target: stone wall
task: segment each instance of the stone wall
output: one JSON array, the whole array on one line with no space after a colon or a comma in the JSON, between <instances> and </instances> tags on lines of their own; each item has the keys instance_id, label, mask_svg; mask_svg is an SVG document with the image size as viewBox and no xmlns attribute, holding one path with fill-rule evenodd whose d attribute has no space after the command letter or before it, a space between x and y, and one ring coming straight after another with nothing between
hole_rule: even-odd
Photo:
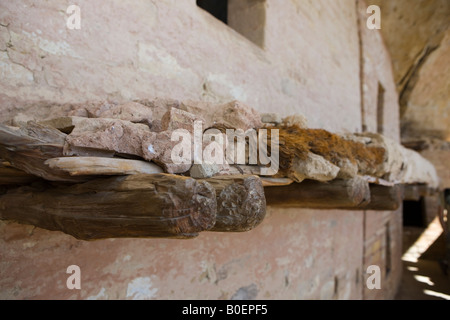
<instances>
[{"instance_id":1,"label":"stone wall","mask_svg":"<svg viewBox=\"0 0 450 320\"><path fill-rule=\"evenodd\" d=\"M381 290L371 290L366 286L364 286L363 299L392 299L395 297L400 281L402 273L402 266L401 262L402 250L402 210L401 208L394 212L384 211L366 211L364 222L364 270L373 265L380 267L381 275ZM367 273L364 278L366 282L371 273Z\"/></svg>"},{"instance_id":2,"label":"stone wall","mask_svg":"<svg viewBox=\"0 0 450 320\"><path fill-rule=\"evenodd\" d=\"M397 138L398 130L396 97L393 91L389 63L378 33L358 32L358 20L366 17L353 0L267 1L257 7L264 12L261 43L245 34L245 25L237 32L197 6L194 0L133 1L133 6L117 0L101 3L97 1L78 1L81 11L81 30L68 30L65 23L69 1L58 0L37 5L32 1L13 1L0 3L0 100L2 122L21 112L41 118L59 110L32 106L34 101L73 102L106 98L118 100L156 96L222 102L234 99L242 100L262 112L278 112L283 115L302 113L308 118L310 126L335 131L360 132L362 128L362 109L367 111L365 116L369 129L374 128L374 82L370 76L372 71L385 88L386 115L384 128L389 136ZM382 236L386 221L397 216L385 212L378 221L370 224L361 211L311 210L269 208L267 218L256 229L246 233L203 233L195 240L135 239L113 239L89 242L75 240L70 236L10 222L0 222L0 299L34 299L59 298L63 299L174 298L243 299L353 299L393 297L399 273L392 272L392 282L381 283L387 289L376 295L364 292L368 249L375 237ZM66 289L66 268L73 264L81 266L82 290ZM396 250L400 231L396 221L390 230L395 244L392 250L392 264L400 264ZM365 61L363 83L360 77L360 57ZM372 260L382 265L383 259ZM362 105L361 87L364 92Z\"/></svg>"},{"instance_id":3,"label":"stone wall","mask_svg":"<svg viewBox=\"0 0 450 320\"><path fill-rule=\"evenodd\" d=\"M448 172L448 161L450 134L450 79L449 75L450 57L450 2L445 0L419 0L415 1L401 0L392 1L388 0L377 0L373 3L380 5L382 16L382 34L393 61L394 78L399 92L401 116L401 132L403 141L435 141L420 153L432 162L436 168L441 180L440 188L449 188L450 180Z\"/></svg>"},{"instance_id":4,"label":"stone wall","mask_svg":"<svg viewBox=\"0 0 450 320\"><path fill-rule=\"evenodd\" d=\"M440 189L450 188L450 171L448 167L448 163L450 158L450 142L445 142L435 145L433 145L429 148L425 150L421 151L421 155L430 161L435 167L440 179Z\"/></svg>"},{"instance_id":5,"label":"stone wall","mask_svg":"<svg viewBox=\"0 0 450 320\"><path fill-rule=\"evenodd\" d=\"M358 5L361 55L362 93L362 109L364 129L370 132L378 132L396 141L400 141L400 137L398 97L389 53L384 43L381 32L366 28L367 6L366 1L358 1ZM380 267L382 277L380 290L370 290L367 286L363 286L363 299L393 299L400 281L402 272L401 257L402 244L401 240L402 230L402 211L398 210L394 212L384 211L364 211L364 248L363 259L364 271L373 264ZM370 274L365 274L365 282Z\"/></svg>"},{"instance_id":6,"label":"stone wall","mask_svg":"<svg viewBox=\"0 0 450 320\"><path fill-rule=\"evenodd\" d=\"M449 94L450 90L449 66L450 23L448 18L450 14L450 2L446 0L419 0L415 1L401 0L392 1L388 0L377 0L372 2L381 6L382 15L382 33L392 58L394 71L394 76L400 95L400 102L402 118L402 133L404 137L416 136L429 136L446 140L450 138Z\"/></svg>"},{"instance_id":7,"label":"stone wall","mask_svg":"<svg viewBox=\"0 0 450 320\"><path fill-rule=\"evenodd\" d=\"M246 233L203 233L194 240L114 239L89 242L76 240L59 232L49 232L41 229L1 222L1 243L2 247L0 299L30 299L55 298L68 299L120 299L131 298L178 299L334 299L361 299L361 271L363 233L361 212L322 211L289 209L281 210L269 209L268 216L258 228ZM81 290L68 290L66 286L66 268L74 263L81 268Z\"/></svg>"},{"instance_id":8,"label":"stone wall","mask_svg":"<svg viewBox=\"0 0 450 320\"><path fill-rule=\"evenodd\" d=\"M370 132L378 132L396 141L400 141L398 98L396 87L393 77L393 71L389 53L384 43L381 32L377 30L371 30L366 27L366 22L368 14L366 12L368 6L365 1L358 1L358 8L361 40L360 44L362 72L362 118L364 129Z\"/></svg>"},{"instance_id":9,"label":"stone wall","mask_svg":"<svg viewBox=\"0 0 450 320\"><path fill-rule=\"evenodd\" d=\"M80 102L90 99L128 99L167 96L177 99L198 99L221 102L237 99L245 102L262 112L277 111L284 115L300 112L307 116L311 126L337 131L345 130L361 131L360 96L356 91L359 86L359 68L356 17L353 0L334 1L292 1L285 3L273 0L266 0L265 40L263 49L197 6L194 0L135 1L132 6L118 0L104 2L78 1L81 11L81 30L69 30L66 26L68 1L59 0L45 5L35 5L33 1L24 0L20 2L2 2L0 9L0 56L1 88L0 101L5 109L1 116L3 120L17 112L17 100L33 101L44 99L56 102ZM329 117L331 110L346 117Z\"/></svg>"}]
</instances>

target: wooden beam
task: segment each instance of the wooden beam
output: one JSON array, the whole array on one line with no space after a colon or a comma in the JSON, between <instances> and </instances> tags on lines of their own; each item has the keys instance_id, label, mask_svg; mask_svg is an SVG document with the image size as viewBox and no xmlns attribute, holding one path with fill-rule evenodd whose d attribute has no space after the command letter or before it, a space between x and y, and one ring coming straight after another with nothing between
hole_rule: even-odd
<instances>
[{"instance_id":1,"label":"wooden beam","mask_svg":"<svg viewBox=\"0 0 450 320\"><path fill-rule=\"evenodd\" d=\"M213 186L216 191L217 201L217 212L216 223L210 231L229 232L239 232L248 231L254 228L261 223L265 216L266 212L266 202L263 185L259 177L250 175L240 175L238 176L221 176L204 180Z\"/></svg>"},{"instance_id":2,"label":"wooden beam","mask_svg":"<svg viewBox=\"0 0 450 320\"><path fill-rule=\"evenodd\" d=\"M92 157L61 157L48 160L44 163L52 169L57 169L66 172L72 176L95 175L126 175L143 173L148 174L163 173L163 169L156 164L145 161L114 158Z\"/></svg>"},{"instance_id":3,"label":"wooden beam","mask_svg":"<svg viewBox=\"0 0 450 320\"><path fill-rule=\"evenodd\" d=\"M14 167L33 175L52 181L85 181L88 177L72 177L67 173L57 169L51 169L43 163L48 159L63 156L63 147L65 138L65 134L53 128L44 126L30 121L26 127L17 128L4 125L0 125L0 157L8 161Z\"/></svg>"},{"instance_id":4,"label":"wooden beam","mask_svg":"<svg viewBox=\"0 0 450 320\"><path fill-rule=\"evenodd\" d=\"M307 180L300 183L296 183L286 186L265 188L267 205L271 206L284 207L310 208L319 209L358 209L369 203L370 199L370 194L369 185L367 181L359 177L348 180L335 180L328 182L322 182Z\"/></svg>"},{"instance_id":5,"label":"wooden beam","mask_svg":"<svg viewBox=\"0 0 450 320\"><path fill-rule=\"evenodd\" d=\"M2 163L0 159L0 185L5 186L19 185L23 185L28 184L39 179L38 177L29 174L21 170L11 167L8 162L3 162Z\"/></svg>"},{"instance_id":6,"label":"wooden beam","mask_svg":"<svg viewBox=\"0 0 450 320\"><path fill-rule=\"evenodd\" d=\"M430 194L430 191L428 186L423 184L407 184L409 185L404 185L404 195L403 200L410 201L419 201L421 197L424 197Z\"/></svg>"},{"instance_id":7,"label":"wooden beam","mask_svg":"<svg viewBox=\"0 0 450 320\"><path fill-rule=\"evenodd\" d=\"M210 229L214 226L216 219L217 204L215 191L210 184L187 177L165 174L148 175L139 174L135 175L95 179L88 182L66 186L59 183L53 185L45 182L38 186L27 186L9 190L0 197L0 219L7 219L37 226L45 229L61 231L83 240L124 237L152 237L191 238L197 236L198 232Z\"/></svg>"},{"instance_id":8,"label":"wooden beam","mask_svg":"<svg viewBox=\"0 0 450 320\"><path fill-rule=\"evenodd\" d=\"M263 187L273 187L284 186L292 184L294 182L292 179L288 178L276 178L264 177L260 177L263 184Z\"/></svg>"},{"instance_id":9,"label":"wooden beam","mask_svg":"<svg viewBox=\"0 0 450 320\"><path fill-rule=\"evenodd\" d=\"M374 184L370 184L370 190L371 198L369 203L362 208L365 210L392 211L397 210L402 202L403 194L403 185L386 186Z\"/></svg>"}]
</instances>

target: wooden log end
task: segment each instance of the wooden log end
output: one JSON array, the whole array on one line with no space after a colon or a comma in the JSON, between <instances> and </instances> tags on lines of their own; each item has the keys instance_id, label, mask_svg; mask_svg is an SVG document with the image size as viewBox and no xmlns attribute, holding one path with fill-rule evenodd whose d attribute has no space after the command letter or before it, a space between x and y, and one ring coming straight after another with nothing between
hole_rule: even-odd
<instances>
[{"instance_id":1,"label":"wooden log end","mask_svg":"<svg viewBox=\"0 0 450 320\"><path fill-rule=\"evenodd\" d=\"M398 209L403 199L403 185L386 186L374 184L370 184L370 190L371 198L370 203L364 206L364 210L390 211L394 211Z\"/></svg>"},{"instance_id":2,"label":"wooden log end","mask_svg":"<svg viewBox=\"0 0 450 320\"><path fill-rule=\"evenodd\" d=\"M212 184L216 189L217 199L217 212L216 223L210 231L227 232L242 232L251 230L261 223L265 216L266 212L266 203L263 185L260 178L256 176L237 176L233 177L220 177L208 179L208 182Z\"/></svg>"},{"instance_id":3,"label":"wooden log end","mask_svg":"<svg viewBox=\"0 0 450 320\"><path fill-rule=\"evenodd\" d=\"M348 196L351 201L357 208L358 206L363 207L367 205L371 202L371 196L369 184L366 180L358 176L350 179L348 185L347 183L347 188Z\"/></svg>"}]
</instances>

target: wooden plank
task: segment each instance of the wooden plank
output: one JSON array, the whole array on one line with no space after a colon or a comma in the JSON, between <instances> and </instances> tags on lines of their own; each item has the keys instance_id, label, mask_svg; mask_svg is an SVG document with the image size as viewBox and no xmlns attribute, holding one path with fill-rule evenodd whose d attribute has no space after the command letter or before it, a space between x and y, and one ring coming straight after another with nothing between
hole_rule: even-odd
<instances>
[{"instance_id":1,"label":"wooden plank","mask_svg":"<svg viewBox=\"0 0 450 320\"><path fill-rule=\"evenodd\" d=\"M6 162L0 162L0 185L4 186L19 185L23 185L28 184L39 179L38 177L29 174L23 171L10 166L10 164Z\"/></svg>"},{"instance_id":2,"label":"wooden plank","mask_svg":"<svg viewBox=\"0 0 450 320\"><path fill-rule=\"evenodd\" d=\"M163 173L163 169L156 164L140 160L134 160L113 158L93 157L61 157L48 160L44 163L52 169L57 169L66 172L72 176L95 175L126 175L143 173L148 174Z\"/></svg>"},{"instance_id":3,"label":"wooden plank","mask_svg":"<svg viewBox=\"0 0 450 320\"><path fill-rule=\"evenodd\" d=\"M425 197L431 193L428 186L423 184L406 184L408 185L404 185L404 195L403 200L410 201L419 201L421 197Z\"/></svg>"},{"instance_id":4,"label":"wooden plank","mask_svg":"<svg viewBox=\"0 0 450 320\"><path fill-rule=\"evenodd\" d=\"M124 237L150 237L191 238L197 236L198 232L212 228L216 220L217 204L215 191L210 184L187 177L165 174L148 175L144 174L94 179L85 183L70 185L51 185L45 182L39 186L27 186L9 190L0 197L0 219L8 219L50 230L58 230L84 240Z\"/></svg>"},{"instance_id":5,"label":"wooden plank","mask_svg":"<svg viewBox=\"0 0 450 320\"><path fill-rule=\"evenodd\" d=\"M263 185L263 187L271 187L286 186L292 184L294 181L292 179L286 178L276 178L264 177L260 177Z\"/></svg>"},{"instance_id":6,"label":"wooden plank","mask_svg":"<svg viewBox=\"0 0 450 320\"><path fill-rule=\"evenodd\" d=\"M205 181L212 185L216 191L217 201L217 212L216 223L210 231L231 232L239 232L248 231L254 228L261 223L265 216L266 212L266 201L263 186L259 177L250 175L239 175L237 176L220 176L207 179Z\"/></svg>"},{"instance_id":7,"label":"wooden plank","mask_svg":"<svg viewBox=\"0 0 450 320\"><path fill-rule=\"evenodd\" d=\"M51 169L43 163L48 159L63 156L63 146L66 135L53 128L44 126L30 121L26 127L17 128L4 125L0 125L0 157L8 161L14 167L28 173L48 180L57 181L82 181L88 179L85 177L71 177L68 173L55 169Z\"/></svg>"},{"instance_id":8,"label":"wooden plank","mask_svg":"<svg viewBox=\"0 0 450 320\"><path fill-rule=\"evenodd\" d=\"M369 203L370 199L370 194L369 185L367 181L360 177L356 177L348 180L335 180L328 182L322 182L307 180L300 183L296 183L286 186L265 188L267 205L271 206L284 207L309 208L318 209L357 209L362 207Z\"/></svg>"},{"instance_id":9,"label":"wooden plank","mask_svg":"<svg viewBox=\"0 0 450 320\"><path fill-rule=\"evenodd\" d=\"M369 210L392 211L397 210L402 202L403 194L403 185L386 186L374 184L370 184L370 190L371 198L370 203L364 206L363 210Z\"/></svg>"}]
</instances>

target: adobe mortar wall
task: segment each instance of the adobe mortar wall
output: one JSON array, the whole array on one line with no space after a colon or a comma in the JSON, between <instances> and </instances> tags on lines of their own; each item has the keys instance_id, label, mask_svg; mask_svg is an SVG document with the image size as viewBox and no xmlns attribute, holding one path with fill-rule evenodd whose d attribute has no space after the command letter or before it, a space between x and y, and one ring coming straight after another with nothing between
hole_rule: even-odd
<instances>
[{"instance_id":1,"label":"adobe mortar wall","mask_svg":"<svg viewBox=\"0 0 450 320\"><path fill-rule=\"evenodd\" d=\"M88 242L77 240L67 235L12 223L0 222L0 241L2 258L0 264L0 299L46 299L50 298L69 299L121 299L130 298L175 299L228 299L232 298L269 299L361 299L361 290L362 232L362 214L358 212L324 211L269 208L268 215L261 225L248 233L202 233L198 238L191 240L147 239L113 239ZM66 267L76 263L81 269L81 290L67 290L66 285Z\"/></svg>"},{"instance_id":2,"label":"adobe mortar wall","mask_svg":"<svg viewBox=\"0 0 450 320\"><path fill-rule=\"evenodd\" d=\"M311 126L337 131L360 131L359 69L356 18L353 0L333 1L267 1L265 51L197 6L194 0L135 1L130 5L118 0L102 3L90 1L78 1L81 11L81 30L66 29L66 9L72 2L61 0L35 6L32 1L8 1L0 3L0 88L0 102L5 107L0 120L4 120L17 112L16 99L30 101L45 99L56 102L75 102L109 97L115 99L147 98L154 96L166 96L177 99L198 99L221 102L237 99L245 102L262 112L278 112L284 115L300 112L306 115Z\"/></svg>"},{"instance_id":3,"label":"adobe mortar wall","mask_svg":"<svg viewBox=\"0 0 450 320\"><path fill-rule=\"evenodd\" d=\"M382 134L398 142L400 141L400 119L398 103L398 96L393 76L392 66L389 53L384 43L380 30L371 30L366 27L366 23L368 15L366 12L368 6L365 1L358 0L358 8L361 39L362 61L362 95L364 114L364 122L368 132L378 132L378 122L382 122L383 130ZM380 83L384 90L383 114L382 119L378 119L377 108L378 110L378 87Z\"/></svg>"},{"instance_id":4,"label":"adobe mortar wall","mask_svg":"<svg viewBox=\"0 0 450 320\"><path fill-rule=\"evenodd\" d=\"M380 267L381 274L380 289L374 289L370 290L367 286L364 286L363 299L367 300L382 299L393 299L397 293L397 289L400 283L402 272L402 263L401 259L402 253L402 207L393 212L387 211L365 211L364 250L363 256L364 262L364 271L371 265L375 265ZM364 283L365 283L371 274L364 274ZM386 258L390 254L390 259Z\"/></svg>"}]
</instances>

